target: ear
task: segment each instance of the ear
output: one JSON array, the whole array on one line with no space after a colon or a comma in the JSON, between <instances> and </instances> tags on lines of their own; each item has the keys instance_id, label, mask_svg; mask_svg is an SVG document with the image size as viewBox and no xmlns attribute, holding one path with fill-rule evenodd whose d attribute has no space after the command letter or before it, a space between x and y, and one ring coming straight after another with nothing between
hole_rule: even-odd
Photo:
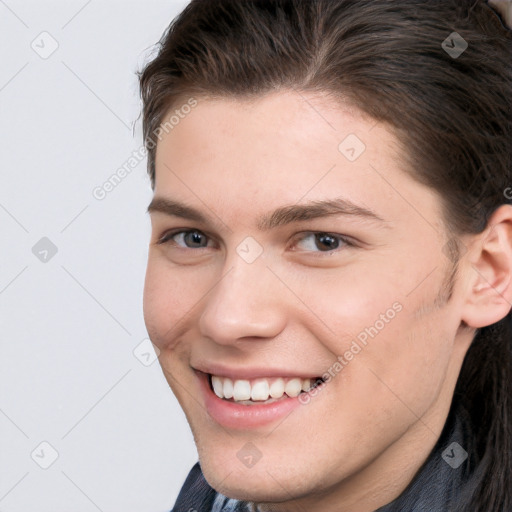
<instances>
[{"instance_id":1,"label":"ear","mask_svg":"<svg viewBox=\"0 0 512 512\"><path fill-rule=\"evenodd\" d=\"M512 205L502 205L492 215L485 230L474 238L465 262L468 279L468 285L461 319L470 327L479 328L494 324L504 318L512 308Z\"/></svg>"}]
</instances>

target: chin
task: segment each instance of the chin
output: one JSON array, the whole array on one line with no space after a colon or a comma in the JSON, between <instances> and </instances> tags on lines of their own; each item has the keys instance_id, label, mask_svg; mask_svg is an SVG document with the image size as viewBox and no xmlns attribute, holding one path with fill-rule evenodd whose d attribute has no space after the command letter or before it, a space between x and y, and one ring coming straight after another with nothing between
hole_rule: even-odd
<instances>
[{"instance_id":1,"label":"chin","mask_svg":"<svg viewBox=\"0 0 512 512\"><path fill-rule=\"evenodd\" d=\"M229 498L243 501L259 503L277 503L289 500L292 498L290 491L286 491L271 477L267 474L263 475L249 475L245 476L231 474L229 478L218 486L214 487L205 474L205 478L214 489ZM289 489L288 482L284 482L285 489Z\"/></svg>"},{"instance_id":2,"label":"chin","mask_svg":"<svg viewBox=\"0 0 512 512\"><path fill-rule=\"evenodd\" d=\"M263 456L261 460L252 467L245 467L237 457L226 457L226 453L233 453L231 449L223 449L216 449L209 451L207 456L200 456L200 462L204 477L212 488L230 498L251 502L264 502L277 503L289 500L303 494L311 491L311 489L302 489L303 485L310 487L312 481L302 481L301 476L293 475L293 471L282 471L283 467L293 468L293 458L288 464L278 453L273 459Z\"/></svg>"}]
</instances>

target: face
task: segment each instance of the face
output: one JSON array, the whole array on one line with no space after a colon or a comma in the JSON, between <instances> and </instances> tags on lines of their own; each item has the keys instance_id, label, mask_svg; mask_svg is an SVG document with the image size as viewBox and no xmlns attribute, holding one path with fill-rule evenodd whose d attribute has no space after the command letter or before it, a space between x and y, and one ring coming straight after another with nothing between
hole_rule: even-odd
<instances>
[{"instance_id":1,"label":"face","mask_svg":"<svg viewBox=\"0 0 512 512\"><path fill-rule=\"evenodd\" d=\"M150 337L160 351L159 360L165 376L186 415L194 435L204 475L212 486L229 497L274 504L272 510L307 510L310 503L358 503L361 511L379 503L369 490L385 489L423 462L443 427L466 346L459 338L461 300L457 285L449 301L442 295L451 266L444 249L447 240L442 221L440 199L433 191L416 182L402 168L398 142L390 130L357 111L323 96L283 91L251 101L199 99L196 107L161 138L157 148L155 196L150 209L152 231L144 295L144 316Z\"/></svg>"}]
</instances>

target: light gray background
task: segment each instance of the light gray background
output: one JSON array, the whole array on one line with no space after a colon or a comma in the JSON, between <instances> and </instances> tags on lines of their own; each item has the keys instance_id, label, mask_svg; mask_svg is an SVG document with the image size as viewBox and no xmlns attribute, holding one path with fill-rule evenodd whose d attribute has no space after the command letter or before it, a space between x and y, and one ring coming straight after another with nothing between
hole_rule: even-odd
<instances>
[{"instance_id":1,"label":"light gray background","mask_svg":"<svg viewBox=\"0 0 512 512\"><path fill-rule=\"evenodd\" d=\"M157 361L149 365L155 354L148 352L142 312L142 295L150 224L145 209L152 195L144 159L102 201L94 198L92 191L110 178L141 146L140 105L136 72L146 62L165 28L187 2L183 0L134 1L120 0L0 0L0 245L0 512L168 511L197 455L186 420L163 376ZM53 257L46 245L34 246L46 236L59 250Z\"/></svg>"}]
</instances>

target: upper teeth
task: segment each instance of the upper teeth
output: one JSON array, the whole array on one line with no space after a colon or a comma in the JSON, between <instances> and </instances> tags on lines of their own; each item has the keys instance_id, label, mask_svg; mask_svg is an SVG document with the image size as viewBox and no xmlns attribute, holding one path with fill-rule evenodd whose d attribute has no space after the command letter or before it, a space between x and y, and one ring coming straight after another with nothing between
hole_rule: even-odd
<instances>
[{"instance_id":1,"label":"upper teeth","mask_svg":"<svg viewBox=\"0 0 512 512\"><path fill-rule=\"evenodd\" d=\"M214 392L220 398L232 398L236 401L243 401L247 400L258 401L265 401L271 398L281 398L285 393L290 397L296 397L303 391L309 391L311 387L311 379L291 378L265 378L255 379L251 381L247 380L233 380L229 378L211 375L211 379Z\"/></svg>"}]
</instances>

